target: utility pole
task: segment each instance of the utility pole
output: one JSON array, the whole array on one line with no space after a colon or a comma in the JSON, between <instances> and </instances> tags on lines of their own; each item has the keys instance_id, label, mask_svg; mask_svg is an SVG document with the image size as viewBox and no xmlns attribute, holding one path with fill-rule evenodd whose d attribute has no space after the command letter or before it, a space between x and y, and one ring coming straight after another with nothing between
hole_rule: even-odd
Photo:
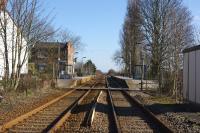
<instances>
[{"instance_id":1,"label":"utility pole","mask_svg":"<svg viewBox=\"0 0 200 133\"><path fill-rule=\"evenodd\" d=\"M130 67L129 65L130 69L129 67L130 71L130 79L132 74L131 67L132 69L131 58L131 52L129 50L130 63L129 61Z\"/></svg>"},{"instance_id":2,"label":"utility pole","mask_svg":"<svg viewBox=\"0 0 200 133\"><path fill-rule=\"evenodd\" d=\"M141 90L143 90L143 85L144 71L144 57L143 52L143 48L142 46L141 56L142 64L141 77Z\"/></svg>"},{"instance_id":3,"label":"utility pole","mask_svg":"<svg viewBox=\"0 0 200 133\"><path fill-rule=\"evenodd\" d=\"M58 75L57 75L59 79L60 77L60 45L58 41L57 40L58 50L58 65L57 69Z\"/></svg>"},{"instance_id":4,"label":"utility pole","mask_svg":"<svg viewBox=\"0 0 200 133\"><path fill-rule=\"evenodd\" d=\"M73 69L72 67L73 74L72 74L74 78L75 76L75 67L78 57L75 57L73 60ZM75 52L74 55L78 54L78 52Z\"/></svg>"},{"instance_id":5,"label":"utility pole","mask_svg":"<svg viewBox=\"0 0 200 133\"><path fill-rule=\"evenodd\" d=\"M82 57L82 61L81 70L82 77L83 75L83 62L84 64L83 59L87 57Z\"/></svg>"},{"instance_id":6,"label":"utility pole","mask_svg":"<svg viewBox=\"0 0 200 133\"><path fill-rule=\"evenodd\" d=\"M143 84L144 72L144 58L142 56L142 68L141 81L141 90L143 90Z\"/></svg>"}]
</instances>

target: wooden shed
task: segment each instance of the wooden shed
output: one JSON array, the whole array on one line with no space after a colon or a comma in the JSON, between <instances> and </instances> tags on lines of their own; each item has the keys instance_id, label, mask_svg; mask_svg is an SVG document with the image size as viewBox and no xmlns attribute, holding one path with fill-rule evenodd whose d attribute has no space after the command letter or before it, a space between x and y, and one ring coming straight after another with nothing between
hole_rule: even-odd
<instances>
[{"instance_id":1,"label":"wooden shed","mask_svg":"<svg viewBox=\"0 0 200 133\"><path fill-rule=\"evenodd\" d=\"M188 48L183 51L184 58L183 71L183 95L185 99L191 102L198 103L200 103L200 45L196 46L193 47L189 48Z\"/></svg>"}]
</instances>

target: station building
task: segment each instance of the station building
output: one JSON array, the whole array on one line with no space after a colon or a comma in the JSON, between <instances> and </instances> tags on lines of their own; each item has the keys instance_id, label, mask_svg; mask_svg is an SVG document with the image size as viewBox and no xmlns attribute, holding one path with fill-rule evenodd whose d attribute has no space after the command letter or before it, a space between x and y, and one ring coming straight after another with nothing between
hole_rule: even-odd
<instances>
[{"instance_id":1,"label":"station building","mask_svg":"<svg viewBox=\"0 0 200 133\"><path fill-rule=\"evenodd\" d=\"M30 63L33 64L36 70L41 73L48 73L52 75L56 78L67 79L65 78L70 78L74 73L74 50L73 46L71 42L64 43L54 42L40 42L36 44L32 50L31 55Z\"/></svg>"}]
</instances>

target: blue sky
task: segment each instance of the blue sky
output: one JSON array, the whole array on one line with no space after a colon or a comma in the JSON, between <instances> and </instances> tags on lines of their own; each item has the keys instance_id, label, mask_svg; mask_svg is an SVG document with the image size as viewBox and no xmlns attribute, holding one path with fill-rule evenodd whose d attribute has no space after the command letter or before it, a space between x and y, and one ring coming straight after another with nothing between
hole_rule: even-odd
<instances>
[{"instance_id":1,"label":"blue sky","mask_svg":"<svg viewBox=\"0 0 200 133\"><path fill-rule=\"evenodd\" d=\"M96 64L97 68L105 72L111 68L118 69L112 59L114 52L119 49L119 35L123 22L126 12L126 5L127 0L46 0L44 5L47 12L51 11L53 8L53 16L55 13L55 19L53 23L57 27L64 29L68 29L77 35L81 36L82 41L85 45L85 49L78 54L79 62L83 56L88 58L84 60L90 59ZM194 17L194 23L196 24L200 23L200 11L199 7L200 3L200 0L184 0L184 5L188 6Z\"/></svg>"},{"instance_id":2,"label":"blue sky","mask_svg":"<svg viewBox=\"0 0 200 133\"><path fill-rule=\"evenodd\" d=\"M198 27L199 29L200 23L200 0L182 0L184 1L184 5L188 7L191 12L193 17L193 21L194 25Z\"/></svg>"}]
</instances>

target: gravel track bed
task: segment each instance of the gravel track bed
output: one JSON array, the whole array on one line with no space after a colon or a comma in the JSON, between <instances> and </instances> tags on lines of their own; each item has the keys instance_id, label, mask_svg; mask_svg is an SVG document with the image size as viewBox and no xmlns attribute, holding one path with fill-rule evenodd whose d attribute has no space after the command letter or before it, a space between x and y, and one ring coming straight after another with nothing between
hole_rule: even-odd
<instances>
[{"instance_id":1,"label":"gravel track bed","mask_svg":"<svg viewBox=\"0 0 200 133\"><path fill-rule=\"evenodd\" d=\"M135 106L130 104L123 94L121 92L117 91L118 92L113 92L111 93L112 95L115 108L117 116L122 132L136 132L134 133L142 132L149 133L158 132L158 126L157 126L150 121L141 111L138 107Z\"/></svg>"},{"instance_id":2,"label":"gravel track bed","mask_svg":"<svg viewBox=\"0 0 200 133\"><path fill-rule=\"evenodd\" d=\"M155 115L177 133L199 133L200 131L200 111L199 107L196 106L191 104L186 104L180 103L182 104L176 104L173 99L164 96L162 97L158 97L152 96L142 92L134 91L129 93L131 95L137 99L153 112Z\"/></svg>"},{"instance_id":3,"label":"gravel track bed","mask_svg":"<svg viewBox=\"0 0 200 133\"><path fill-rule=\"evenodd\" d=\"M96 91L94 90L90 92L78 106L76 106L74 110L73 109L71 114L64 124L58 132L90 132L90 129L89 128L85 127L82 125L85 119L87 113L88 113L92 106L91 101L96 97L99 92L100 91Z\"/></svg>"},{"instance_id":4,"label":"gravel track bed","mask_svg":"<svg viewBox=\"0 0 200 133\"><path fill-rule=\"evenodd\" d=\"M57 118L60 113L61 113L69 106L75 101L82 95L86 92L84 91L74 91L69 95L63 98L57 102L48 107L41 111L30 117L26 120L14 126L13 128L9 129L9 132L18 132L16 133L22 132L26 132L28 128L30 131L37 132L41 132L52 122Z\"/></svg>"},{"instance_id":5,"label":"gravel track bed","mask_svg":"<svg viewBox=\"0 0 200 133\"><path fill-rule=\"evenodd\" d=\"M114 126L113 128L114 120L112 116L112 112L111 107L108 102L108 95L106 91L102 91L102 93L97 104L95 115L92 127L93 131L100 132L109 133L107 132L112 132L114 133L115 131Z\"/></svg>"}]
</instances>

